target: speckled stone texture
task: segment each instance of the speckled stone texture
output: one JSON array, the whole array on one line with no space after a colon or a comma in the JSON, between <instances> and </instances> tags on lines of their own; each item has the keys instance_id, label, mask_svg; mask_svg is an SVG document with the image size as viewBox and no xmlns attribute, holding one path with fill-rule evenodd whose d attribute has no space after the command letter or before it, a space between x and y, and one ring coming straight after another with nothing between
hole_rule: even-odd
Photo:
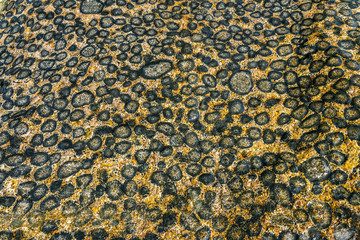
<instances>
[{"instance_id":1,"label":"speckled stone texture","mask_svg":"<svg viewBox=\"0 0 360 240\"><path fill-rule=\"evenodd\" d=\"M171 0L8 0L0 15L0 239L105 240L141 239L148 240L175 240L179 239L220 240L258 239L266 240L305 239L360 240L360 58L360 7L358 1L346 0L281 0L183 1Z\"/></svg>"}]
</instances>

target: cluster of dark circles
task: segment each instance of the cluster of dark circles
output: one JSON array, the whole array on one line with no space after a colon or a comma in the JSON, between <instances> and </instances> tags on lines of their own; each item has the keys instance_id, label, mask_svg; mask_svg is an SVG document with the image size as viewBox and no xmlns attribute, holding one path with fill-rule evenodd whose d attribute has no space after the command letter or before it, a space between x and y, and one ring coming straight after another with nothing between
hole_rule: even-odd
<instances>
[{"instance_id":1,"label":"cluster of dark circles","mask_svg":"<svg viewBox=\"0 0 360 240\"><path fill-rule=\"evenodd\" d=\"M150 240L171 239L228 240L251 239L274 240L351 240L360 238L360 26L360 3L355 0L76 0L7 0L0 14L0 239Z\"/></svg>"}]
</instances>

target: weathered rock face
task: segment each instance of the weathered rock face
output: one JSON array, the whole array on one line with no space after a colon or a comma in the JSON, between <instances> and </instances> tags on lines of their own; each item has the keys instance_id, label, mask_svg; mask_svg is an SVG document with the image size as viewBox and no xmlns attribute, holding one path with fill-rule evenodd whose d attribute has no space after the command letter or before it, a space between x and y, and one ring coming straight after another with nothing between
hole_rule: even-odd
<instances>
[{"instance_id":1,"label":"weathered rock face","mask_svg":"<svg viewBox=\"0 0 360 240\"><path fill-rule=\"evenodd\" d=\"M359 156L360 134L360 28L360 6L358 1L282 0L201 1L171 0L162 1L150 0L6 0L5 8L0 15L0 239L142 239L146 240L171 239L237 240L242 239L320 239L351 240L360 238L360 175Z\"/></svg>"}]
</instances>

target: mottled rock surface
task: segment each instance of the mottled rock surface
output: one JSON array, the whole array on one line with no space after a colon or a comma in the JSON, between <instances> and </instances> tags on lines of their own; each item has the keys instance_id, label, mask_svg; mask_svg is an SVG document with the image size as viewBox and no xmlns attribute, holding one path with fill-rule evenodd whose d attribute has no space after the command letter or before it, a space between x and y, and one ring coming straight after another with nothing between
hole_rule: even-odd
<instances>
[{"instance_id":1,"label":"mottled rock surface","mask_svg":"<svg viewBox=\"0 0 360 240\"><path fill-rule=\"evenodd\" d=\"M230 1L142 0L8 0L0 14L0 239L92 239L96 240L135 239L151 240L160 239L320 239L351 240L360 238L360 167L359 163L360 127L360 27L360 7L358 1L281 0L277 1L259 0Z\"/></svg>"}]
</instances>

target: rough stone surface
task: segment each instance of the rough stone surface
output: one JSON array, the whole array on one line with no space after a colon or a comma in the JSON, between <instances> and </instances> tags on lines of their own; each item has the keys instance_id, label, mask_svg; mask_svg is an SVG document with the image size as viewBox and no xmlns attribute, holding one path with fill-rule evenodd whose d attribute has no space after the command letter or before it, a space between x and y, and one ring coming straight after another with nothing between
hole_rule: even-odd
<instances>
[{"instance_id":1,"label":"rough stone surface","mask_svg":"<svg viewBox=\"0 0 360 240\"><path fill-rule=\"evenodd\" d=\"M248 71L243 71L245 70L234 73L230 78L229 81L229 86L230 90L237 94L244 95L250 93L253 87L253 83L251 73Z\"/></svg>"},{"instance_id":2,"label":"rough stone surface","mask_svg":"<svg viewBox=\"0 0 360 240\"><path fill-rule=\"evenodd\" d=\"M179 0L158 1L154 0L5 0L0 20L0 239L77 239L110 240L127 239L136 240L195 239L209 240L268 239L310 239L347 240L360 239L360 167L359 163L360 129L360 77L359 73L360 7L358 1L280 0L193 1Z\"/></svg>"}]
</instances>

